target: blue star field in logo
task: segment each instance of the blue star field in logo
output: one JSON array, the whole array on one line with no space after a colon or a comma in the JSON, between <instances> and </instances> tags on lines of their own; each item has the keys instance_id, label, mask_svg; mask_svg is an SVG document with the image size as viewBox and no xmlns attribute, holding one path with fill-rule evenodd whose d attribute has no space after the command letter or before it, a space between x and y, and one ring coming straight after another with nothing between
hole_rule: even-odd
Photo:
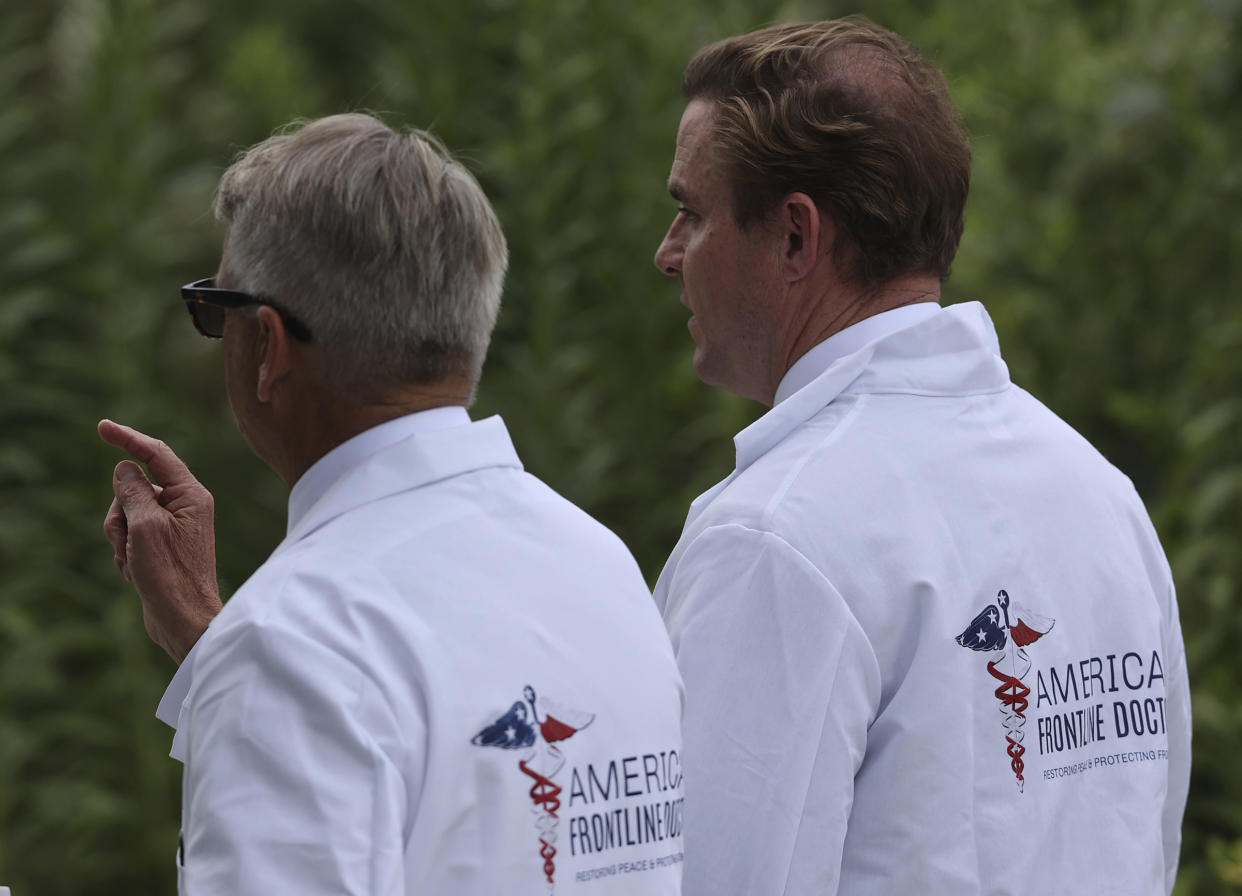
<instances>
[{"instance_id":1,"label":"blue star field in logo","mask_svg":"<svg viewBox=\"0 0 1242 896\"><path fill-rule=\"evenodd\" d=\"M978 614L970 624L955 640L959 645L977 651L1003 650L1007 641L1006 633L1000 622L1000 613L996 605L990 604Z\"/></svg>"},{"instance_id":2,"label":"blue star field in logo","mask_svg":"<svg viewBox=\"0 0 1242 896\"><path fill-rule=\"evenodd\" d=\"M470 742L475 745L499 747L505 749L518 749L533 746L536 737L534 727L528 720L528 711L525 703L517 700L505 714L474 736Z\"/></svg>"}]
</instances>

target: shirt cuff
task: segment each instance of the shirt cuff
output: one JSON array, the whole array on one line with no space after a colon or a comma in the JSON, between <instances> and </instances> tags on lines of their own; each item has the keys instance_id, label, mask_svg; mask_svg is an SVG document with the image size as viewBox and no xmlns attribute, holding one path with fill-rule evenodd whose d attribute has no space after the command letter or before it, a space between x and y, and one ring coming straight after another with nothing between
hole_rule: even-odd
<instances>
[{"instance_id":1,"label":"shirt cuff","mask_svg":"<svg viewBox=\"0 0 1242 896\"><path fill-rule=\"evenodd\" d=\"M155 712L156 718L176 730L181 709L191 684L194 657L202 638L200 638L186 655L164 693Z\"/></svg>"}]
</instances>

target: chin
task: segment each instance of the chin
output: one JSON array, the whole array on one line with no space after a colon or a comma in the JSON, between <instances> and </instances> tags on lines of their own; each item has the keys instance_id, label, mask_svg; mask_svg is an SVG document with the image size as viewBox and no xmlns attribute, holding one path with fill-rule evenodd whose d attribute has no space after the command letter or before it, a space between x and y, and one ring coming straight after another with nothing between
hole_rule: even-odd
<instances>
[{"instance_id":1,"label":"chin","mask_svg":"<svg viewBox=\"0 0 1242 896\"><path fill-rule=\"evenodd\" d=\"M695 373L700 380L707 385L714 386L725 386L721 378L712 368L711 359L706 356L700 347L695 353L692 364Z\"/></svg>"},{"instance_id":2,"label":"chin","mask_svg":"<svg viewBox=\"0 0 1242 896\"><path fill-rule=\"evenodd\" d=\"M700 381L706 385L723 389L740 397L766 404L770 407L772 403L770 398L765 398L761 389L755 388L754 381L742 376L734 376L731 371L713 368L710 358L704 357L700 351L695 353L693 368Z\"/></svg>"}]
</instances>

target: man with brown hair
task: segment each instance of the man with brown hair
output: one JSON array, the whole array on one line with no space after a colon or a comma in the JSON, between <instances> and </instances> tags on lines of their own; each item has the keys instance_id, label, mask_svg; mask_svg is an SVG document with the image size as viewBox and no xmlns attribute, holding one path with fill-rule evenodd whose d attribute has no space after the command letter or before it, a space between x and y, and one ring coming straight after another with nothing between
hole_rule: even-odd
<instances>
[{"instance_id":1,"label":"man with brown hair","mask_svg":"<svg viewBox=\"0 0 1242 896\"><path fill-rule=\"evenodd\" d=\"M685 892L694 896L789 894L1157 893L1172 890L1190 759L1189 693L1173 583L1153 528L1130 482L1055 415L1010 381L991 322L977 302L940 307L940 291L962 235L970 165L969 141L940 71L906 41L862 18L769 28L709 45L690 62L669 190L680 208L654 259L660 270L679 279L700 378L772 407L736 438L736 469L696 501L655 590L685 679L687 774Z\"/></svg>"}]
</instances>

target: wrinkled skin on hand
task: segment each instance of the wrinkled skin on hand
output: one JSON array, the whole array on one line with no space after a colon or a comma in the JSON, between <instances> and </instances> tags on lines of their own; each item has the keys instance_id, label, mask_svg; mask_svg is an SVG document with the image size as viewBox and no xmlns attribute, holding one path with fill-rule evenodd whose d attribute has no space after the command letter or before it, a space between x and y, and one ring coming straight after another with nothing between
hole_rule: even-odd
<instances>
[{"instance_id":1,"label":"wrinkled skin on hand","mask_svg":"<svg viewBox=\"0 0 1242 896\"><path fill-rule=\"evenodd\" d=\"M166 444L129 427L103 419L97 427L102 439L148 467L150 478L131 460L120 461L113 473L113 489L115 497L104 519L104 531L114 550L116 565L125 579L133 584L141 601L147 635L180 664L222 606L218 591L214 544L214 502L212 496Z\"/></svg>"}]
</instances>

